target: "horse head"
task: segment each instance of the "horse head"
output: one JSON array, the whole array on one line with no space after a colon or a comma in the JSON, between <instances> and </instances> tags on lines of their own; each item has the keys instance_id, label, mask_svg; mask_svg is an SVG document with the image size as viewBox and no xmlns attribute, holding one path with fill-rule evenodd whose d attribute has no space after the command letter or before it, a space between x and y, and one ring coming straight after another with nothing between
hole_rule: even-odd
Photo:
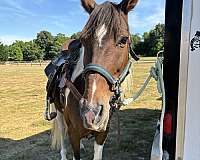
<instances>
[{"instance_id":1,"label":"horse head","mask_svg":"<svg viewBox=\"0 0 200 160\"><path fill-rule=\"evenodd\" d=\"M84 48L84 66L91 64L102 67L115 78L117 79L120 75L128 62L128 54L130 38L128 23L128 12L136 6L138 0L122 0L122 3L117 4L110 2L105 2L102 4L98 4L93 0L81 0L83 8L90 14L89 19L82 31L80 37L81 42ZM85 73L85 89L83 97L80 101L80 107L81 109L80 114L83 119L85 128L93 130L100 132L105 131L109 120L110 110L110 100L113 94L112 85L105 76L93 70Z\"/></svg>"}]
</instances>

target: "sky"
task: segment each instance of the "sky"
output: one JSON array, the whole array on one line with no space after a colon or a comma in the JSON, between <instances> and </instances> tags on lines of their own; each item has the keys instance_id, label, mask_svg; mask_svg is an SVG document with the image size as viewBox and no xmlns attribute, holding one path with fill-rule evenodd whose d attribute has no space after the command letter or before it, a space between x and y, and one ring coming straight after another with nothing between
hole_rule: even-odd
<instances>
[{"instance_id":1,"label":"sky","mask_svg":"<svg viewBox=\"0 0 200 160\"><path fill-rule=\"evenodd\" d=\"M45 29L55 35L59 33L63 33L69 36L73 34L82 30L87 21L89 15L85 11L80 4L80 0L0 0L0 41L6 44L10 44L17 40L29 41L35 38L37 33ZM131 33L137 33L142 34L146 31L148 31L153 28L156 24L160 23L164 23L164 16L165 0L139 0L137 5L129 14L129 25ZM96 0L97 4L104 2L104 0ZM122 0L115 0L112 2L120 3Z\"/></svg>"}]
</instances>

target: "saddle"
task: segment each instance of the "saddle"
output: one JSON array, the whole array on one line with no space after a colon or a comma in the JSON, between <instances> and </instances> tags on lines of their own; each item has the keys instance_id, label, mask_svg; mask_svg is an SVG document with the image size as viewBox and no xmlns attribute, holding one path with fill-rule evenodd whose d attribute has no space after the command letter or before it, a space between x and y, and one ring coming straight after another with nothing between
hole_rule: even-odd
<instances>
[{"instance_id":1,"label":"saddle","mask_svg":"<svg viewBox=\"0 0 200 160\"><path fill-rule=\"evenodd\" d=\"M75 66L80 57L80 51L81 45L80 41L75 39L71 39L71 40L66 41L61 48L60 54L49 63L44 70L45 73L48 79L46 87L46 100L47 104L46 108L46 112L49 112L49 106L50 104L55 102L56 100L56 94L59 88L59 85L61 81L63 73L64 74L65 73L67 79L70 80ZM51 120L56 117L56 113L54 112L50 113L49 113L50 117L50 118L46 116L45 119L50 120ZM61 112L61 108L55 108L57 109ZM59 101L58 99L57 103Z\"/></svg>"},{"instance_id":2,"label":"saddle","mask_svg":"<svg viewBox=\"0 0 200 160\"><path fill-rule=\"evenodd\" d=\"M53 77L55 73L58 70L59 66L60 66L65 63L65 61L70 59L70 57L74 55L72 54L77 51L77 50L81 48L81 44L79 40L73 39L66 41L61 48L61 53L48 64L44 71L46 75L49 78L47 79L51 79L52 75Z\"/></svg>"}]
</instances>

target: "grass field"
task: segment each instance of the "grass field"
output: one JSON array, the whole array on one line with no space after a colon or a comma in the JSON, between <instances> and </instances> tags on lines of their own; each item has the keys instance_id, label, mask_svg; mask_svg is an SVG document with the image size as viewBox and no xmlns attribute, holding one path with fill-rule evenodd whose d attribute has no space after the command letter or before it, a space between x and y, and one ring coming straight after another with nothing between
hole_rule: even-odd
<instances>
[{"instance_id":1,"label":"grass field","mask_svg":"<svg viewBox=\"0 0 200 160\"><path fill-rule=\"evenodd\" d=\"M40 66L22 65L0 65L0 143L0 159L22 159L29 160L59 159L59 155L58 152L52 151L49 147L49 136L50 122L45 121L43 118L46 78L43 72L45 65ZM159 117L160 101L156 100L160 97L157 91L155 80L152 80L143 95L135 102L128 106L122 108L119 113L120 117L122 134L121 137L121 143L120 148L116 147L116 119L115 114L112 120L111 129L104 150L104 160L110 160L114 159L123 160L125 159L130 160L137 160L148 159L157 119ZM127 96L136 91L140 87L147 76L150 68L153 64L154 58L142 58L141 62L136 62L132 69L133 75L128 77L122 86L125 90L125 95ZM87 152L83 154L83 160L92 159L92 140L86 143ZM71 153L69 157L71 159Z\"/></svg>"}]
</instances>

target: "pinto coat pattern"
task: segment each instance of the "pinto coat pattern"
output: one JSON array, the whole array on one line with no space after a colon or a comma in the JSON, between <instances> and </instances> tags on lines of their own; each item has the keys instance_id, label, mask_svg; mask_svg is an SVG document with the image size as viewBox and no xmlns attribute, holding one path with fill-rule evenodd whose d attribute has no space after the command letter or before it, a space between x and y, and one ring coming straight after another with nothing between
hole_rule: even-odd
<instances>
[{"instance_id":1,"label":"pinto coat pattern","mask_svg":"<svg viewBox=\"0 0 200 160\"><path fill-rule=\"evenodd\" d=\"M102 4L98 4L93 0L81 0L82 6L90 15L89 19L80 36L80 40L82 44L82 52L79 60L73 72L71 80L83 97L80 101L75 98L68 88L65 88L66 107L64 107L63 113L59 113L54 122L53 137L53 145L59 144L61 147L61 154L62 160L66 160L66 149L64 143L65 132L66 130L73 150L74 160L80 160L80 143L81 139L91 134L95 136L94 149L94 160L102 160L103 146L105 142L109 128L110 113L111 111L109 102L112 95L111 86L103 76L95 72L87 73L84 79L81 75L85 65L90 63L102 66L116 78L119 76L125 67L128 61L128 40L129 36L128 17L128 12L136 6L138 0L123 0L121 3L117 4L110 2L106 2ZM59 108L58 104L55 103L55 108Z\"/></svg>"}]
</instances>

